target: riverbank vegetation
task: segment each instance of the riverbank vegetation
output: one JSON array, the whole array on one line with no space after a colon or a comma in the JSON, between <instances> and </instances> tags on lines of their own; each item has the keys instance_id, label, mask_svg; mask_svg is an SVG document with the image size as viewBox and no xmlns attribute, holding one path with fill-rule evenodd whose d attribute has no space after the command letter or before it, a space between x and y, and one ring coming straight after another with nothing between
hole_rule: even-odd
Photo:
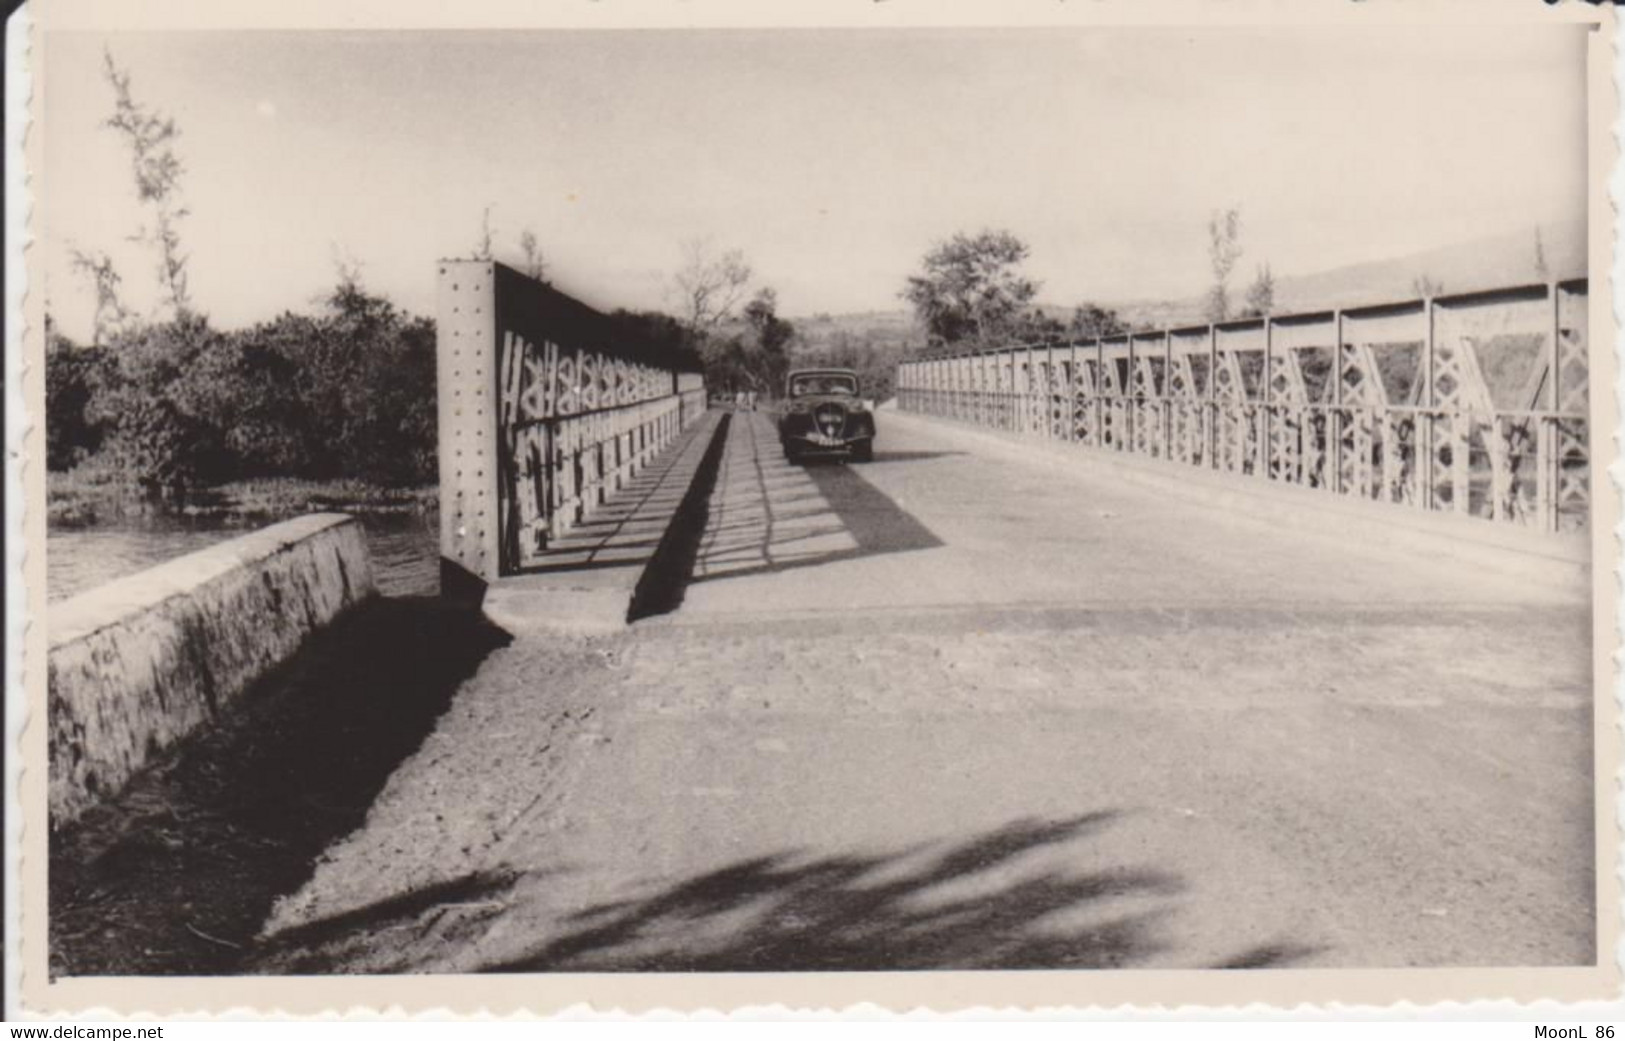
<instances>
[{"instance_id":1,"label":"riverbank vegetation","mask_svg":"<svg viewBox=\"0 0 1625 1041\"><path fill-rule=\"evenodd\" d=\"M47 447L54 515L109 510L128 502L194 509L221 502L222 485L244 489L234 499L269 504L314 496L317 484L332 485L331 496L386 508L396 501L392 490L421 487L435 478L434 326L431 320L408 314L350 281L336 287L321 314L286 314L243 330L218 330L197 313L153 323L128 323L97 344L79 345L51 328L47 346Z\"/></svg>"}]
</instances>

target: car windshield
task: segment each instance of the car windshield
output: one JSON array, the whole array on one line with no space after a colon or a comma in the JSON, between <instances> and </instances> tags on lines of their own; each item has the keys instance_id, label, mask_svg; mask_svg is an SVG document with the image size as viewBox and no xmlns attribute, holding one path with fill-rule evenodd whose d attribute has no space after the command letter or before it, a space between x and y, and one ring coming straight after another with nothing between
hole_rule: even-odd
<instances>
[{"instance_id":1,"label":"car windshield","mask_svg":"<svg viewBox=\"0 0 1625 1041\"><path fill-rule=\"evenodd\" d=\"M839 374L814 374L794 377L791 382L790 392L793 397L824 394L834 394L854 396L857 394L857 382L855 376Z\"/></svg>"}]
</instances>

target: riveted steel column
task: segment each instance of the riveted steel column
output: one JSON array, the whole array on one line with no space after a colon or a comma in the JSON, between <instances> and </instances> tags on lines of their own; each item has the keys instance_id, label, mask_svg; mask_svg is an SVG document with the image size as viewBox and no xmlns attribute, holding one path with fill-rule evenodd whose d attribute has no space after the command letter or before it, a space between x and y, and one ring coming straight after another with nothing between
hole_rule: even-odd
<instances>
[{"instance_id":1,"label":"riveted steel column","mask_svg":"<svg viewBox=\"0 0 1625 1041\"><path fill-rule=\"evenodd\" d=\"M438 461L440 484L440 553L443 561L489 583L499 577L498 505L498 421L497 392L499 348L495 310L494 263L479 261L443 261L438 264L437 303L437 348Z\"/></svg>"}]
</instances>

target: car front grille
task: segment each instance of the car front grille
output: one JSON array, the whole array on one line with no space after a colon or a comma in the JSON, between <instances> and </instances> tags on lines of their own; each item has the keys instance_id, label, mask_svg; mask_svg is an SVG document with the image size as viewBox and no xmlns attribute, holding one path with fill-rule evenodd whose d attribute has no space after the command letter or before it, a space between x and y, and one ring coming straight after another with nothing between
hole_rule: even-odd
<instances>
[{"instance_id":1,"label":"car front grille","mask_svg":"<svg viewBox=\"0 0 1625 1041\"><path fill-rule=\"evenodd\" d=\"M840 437L844 429L846 420L846 410L838 404L826 404L818 407L814 414L816 429L827 437Z\"/></svg>"}]
</instances>

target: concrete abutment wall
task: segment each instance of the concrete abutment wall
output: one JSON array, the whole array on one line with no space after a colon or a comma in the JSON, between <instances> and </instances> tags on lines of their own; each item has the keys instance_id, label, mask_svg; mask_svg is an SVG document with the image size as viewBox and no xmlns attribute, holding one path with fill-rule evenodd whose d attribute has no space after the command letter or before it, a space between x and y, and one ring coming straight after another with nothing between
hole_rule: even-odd
<instances>
[{"instance_id":1,"label":"concrete abutment wall","mask_svg":"<svg viewBox=\"0 0 1625 1041\"><path fill-rule=\"evenodd\" d=\"M220 715L249 685L292 655L309 635L376 594L371 562L360 524L344 514L315 514L276 524L103 585L51 607L49 614L49 804L52 827L60 827L118 789L156 754Z\"/></svg>"}]
</instances>

